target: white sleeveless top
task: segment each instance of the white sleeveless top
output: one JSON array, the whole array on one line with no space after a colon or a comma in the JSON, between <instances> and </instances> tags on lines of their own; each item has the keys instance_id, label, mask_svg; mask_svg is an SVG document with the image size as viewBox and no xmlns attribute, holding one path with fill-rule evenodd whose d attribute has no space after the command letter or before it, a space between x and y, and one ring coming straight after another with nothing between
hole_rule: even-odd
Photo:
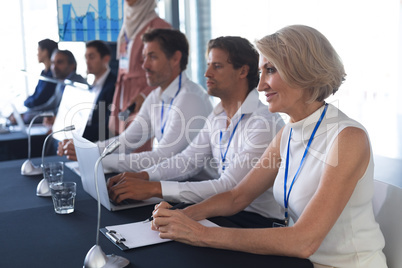
<instances>
[{"instance_id":1,"label":"white sleeveless top","mask_svg":"<svg viewBox=\"0 0 402 268\"><path fill-rule=\"evenodd\" d=\"M386 267L385 257L382 252L385 242L378 224L375 220L372 206L374 165L371 151L369 164L364 175L359 181L349 201L337 221L315 253L308 258L313 262L334 267L371 267L375 268ZM347 127L356 127L366 131L362 125L348 117L334 106L329 104L326 114L314 137L302 168L293 186L289 199L289 216L296 222L317 189L325 166L326 157L335 139L340 132ZM274 195L277 202L284 208L284 173L286 160L287 146L290 131L292 127L292 135L290 143L289 166L287 189L288 190L301 161L305 149L312 132L325 106L323 106L307 118L298 122L287 124L283 130L280 148L282 162L273 187Z\"/></svg>"}]
</instances>

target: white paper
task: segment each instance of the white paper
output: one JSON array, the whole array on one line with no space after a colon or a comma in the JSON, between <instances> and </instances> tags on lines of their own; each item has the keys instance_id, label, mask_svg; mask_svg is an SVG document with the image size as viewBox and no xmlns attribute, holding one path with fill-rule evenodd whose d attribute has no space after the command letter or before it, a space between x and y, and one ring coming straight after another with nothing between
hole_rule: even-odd
<instances>
[{"instance_id":1,"label":"white paper","mask_svg":"<svg viewBox=\"0 0 402 268\"><path fill-rule=\"evenodd\" d=\"M159 232L151 229L150 222L135 222L137 223L132 223L120 225L112 226L106 226L106 229L109 231L113 230L119 234L127 240L123 244L129 248L135 248L155 244L171 241L170 239L163 239L159 237ZM219 226L208 220L202 220L198 222L205 226L210 227L217 227Z\"/></svg>"}]
</instances>

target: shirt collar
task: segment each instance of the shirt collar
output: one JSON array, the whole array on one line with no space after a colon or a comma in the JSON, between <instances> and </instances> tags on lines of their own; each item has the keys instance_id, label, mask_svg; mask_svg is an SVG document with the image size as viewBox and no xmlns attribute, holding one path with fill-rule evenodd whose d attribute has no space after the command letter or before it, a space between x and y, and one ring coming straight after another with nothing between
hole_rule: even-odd
<instances>
[{"instance_id":1,"label":"shirt collar","mask_svg":"<svg viewBox=\"0 0 402 268\"><path fill-rule=\"evenodd\" d=\"M166 102L170 100L175 97L177 90L178 92L179 86L179 79L180 75L178 75L170 84L161 94L161 99ZM182 75L181 88L187 79L188 81L188 79L185 72L181 72Z\"/></svg>"},{"instance_id":2,"label":"shirt collar","mask_svg":"<svg viewBox=\"0 0 402 268\"><path fill-rule=\"evenodd\" d=\"M235 118L239 118L243 114L250 114L254 112L259 103L259 94L257 90L258 89L254 89L249 92L249 93L239 109L238 109L236 113L233 117L232 120ZM218 115L224 113L224 110L222 105L220 101L215 107L213 111L215 115Z\"/></svg>"},{"instance_id":3,"label":"shirt collar","mask_svg":"<svg viewBox=\"0 0 402 268\"><path fill-rule=\"evenodd\" d=\"M52 79L53 76L53 74L50 67L47 71L45 70L42 71L41 75L43 75L47 77L51 77Z\"/></svg>"},{"instance_id":4,"label":"shirt collar","mask_svg":"<svg viewBox=\"0 0 402 268\"><path fill-rule=\"evenodd\" d=\"M67 76L64 80L63 78L64 81L66 79L71 80L71 78L75 73L75 71L72 72L68 75Z\"/></svg>"},{"instance_id":5,"label":"shirt collar","mask_svg":"<svg viewBox=\"0 0 402 268\"><path fill-rule=\"evenodd\" d=\"M108 65L107 68L103 75L96 81L92 84L91 88L97 87L96 88L100 87L100 89L103 85L106 79L110 72L110 68Z\"/></svg>"}]
</instances>

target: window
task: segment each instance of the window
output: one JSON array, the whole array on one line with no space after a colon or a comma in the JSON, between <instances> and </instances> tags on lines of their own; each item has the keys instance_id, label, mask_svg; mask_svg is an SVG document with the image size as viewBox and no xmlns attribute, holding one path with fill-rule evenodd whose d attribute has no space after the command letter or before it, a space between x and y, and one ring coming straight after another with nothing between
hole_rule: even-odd
<instances>
[{"instance_id":1,"label":"window","mask_svg":"<svg viewBox=\"0 0 402 268\"><path fill-rule=\"evenodd\" d=\"M334 96L327 100L337 106L350 117L362 123L369 132L374 154L395 158L402 158L402 108L398 108L398 100L402 99L402 48L402 28L401 24L402 6L399 0L382 1L376 0L334 0L330 1L312 0L285 0L281 1L269 0L253 0L246 2L238 0L210 1L211 21L211 38L226 35L237 35L247 38L252 42L285 26L293 24L303 24L311 26L322 32L334 46L344 63L347 76L345 82ZM206 66L197 66L204 70Z\"/></svg>"},{"instance_id":2,"label":"window","mask_svg":"<svg viewBox=\"0 0 402 268\"><path fill-rule=\"evenodd\" d=\"M1 9L0 20L0 31L4 38L2 42L0 69L0 80L2 84L0 91L2 95L2 101L6 104L13 102L19 109L23 106L22 104L28 94L32 94L38 80L38 76L44 67L37 62L37 53L38 41L48 37L58 42L56 1L52 0L22 0L7 2L7 8ZM2 114L6 117L10 112L10 105L2 105ZM26 72L20 71L25 70Z\"/></svg>"},{"instance_id":3,"label":"window","mask_svg":"<svg viewBox=\"0 0 402 268\"><path fill-rule=\"evenodd\" d=\"M402 108L398 107L398 100L402 99L402 28L401 24L402 5L399 0L382 1L378 0L303 0L285 0L281 1L267 0L252 0L248 1L232 0L178 0L180 8L180 28L188 36L191 51L188 74L191 78L205 87L203 76L206 65L204 55L208 39L224 35L237 35L245 37L252 42L287 25L294 24L306 24L319 30L329 39L343 60L348 77L338 92L329 100L352 118L362 123L368 129L375 154L395 158L402 158ZM7 9L0 9L0 30L4 37L2 44L0 67L1 92L2 96L0 105L11 101L22 104L27 95L32 93L37 82L37 76L43 67L36 62L37 42L45 37L58 41L57 16L56 0L21 0L7 2ZM84 59L85 44L77 42L62 42L59 47L72 50L78 60L78 73L86 77L86 69ZM172 3L168 0L159 0L160 15L164 17L165 4ZM26 76L21 70L26 70L30 75ZM2 111L5 116L8 112L2 107Z\"/></svg>"}]
</instances>

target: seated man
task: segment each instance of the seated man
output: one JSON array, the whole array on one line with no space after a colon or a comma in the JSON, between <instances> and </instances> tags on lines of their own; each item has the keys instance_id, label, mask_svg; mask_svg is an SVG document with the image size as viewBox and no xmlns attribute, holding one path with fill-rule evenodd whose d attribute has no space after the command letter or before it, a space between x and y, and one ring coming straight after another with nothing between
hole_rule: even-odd
<instances>
[{"instance_id":1,"label":"seated man","mask_svg":"<svg viewBox=\"0 0 402 268\"><path fill-rule=\"evenodd\" d=\"M189 50L188 42L184 34L177 30L167 29L154 29L145 33L142 38L144 45L143 55L144 59L143 68L146 72L147 83L152 87L156 87L145 100L137 116L124 132L117 137L121 143L119 150L123 154L113 154L106 157L102 162L106 171L117 172L127 170L126 165L120 165L120 159L125 158L125 153L130 153L144 144L150 138L156 137L158 144L153 150L129 155L133 158L143 160L136 167L138 171L149 167L182 151L191 141L203 126L206 118L213 109L208 95L204 89L190 80L185 73L188 60ZM66 154L69 159L76 159L74 147L71 143L63 147L59 146L58 155ZM101 148L111 141L97 143Z\"/></svg>"},{"instance_id":2,"label":"seated man","mask_svg":"<svg viewBox=\"0 0 402 268\"><path fill-rule=\"evenodd\" d=\"M55 50L51 58L51 67L53 74L56 79L63 80L67 79L71 81L80 83L87 84L87 81L80 75L76 73L77 63L74 56L72 52L68 50ZM58 84L63 92L65 85L63 84Z\"/></svg>"},{"instance_id":3,"label":"seated man","mask_svg":"<svg viewBox=\"0 0 402 268\"><path fill-rule=\"evenodd\" d=\"M98 40L93 40L86 43L86 50L85 55L88 74L92 74L96 77L90 89L94 95L94 109L90 115L82 137L92 141L104 140L109 138L109 133L108 128L110 113L110 106L113 100L114 90L115 90L116 76L110 71L109 64L111 57L111 52L109 47L105 42Z\"/></svg>"},{"instance_id":4,"label":"seated man","mask_svg":"<svg viewBox=\"0 0 402 268\"><path fill-rule=\"evenodd\" d=\"M87 67L87 74L93 74L95 78L91 88L91 90L94 95L94 108L89 116L87 124L84 130L83 137L91 141L105 140L105 139L109 138L109 132L108 128L110 113L110 106L112 103L115 89L116 77L110 70L109 63L111 56L111 52L109 47L105 42L98 40L94 40L86 43L86 50L85 55ZM72 140L66 139L59 142L60 149L72 143Z\"/></svg>"},{"instance_id":5,"label":"seated man","mask_svg":"<svg viewBox=\"0 0 402 268\"><path fill-rule=\"evenodd\" d=\"M134 199L141 200L153 197L159 197L169 201L176 202L197 203L218 193L224 192L235 187L254 166L278 131L284 126L284 122L279 115L270 113L267 106L260 101L258 92L255 88L259 81L258 63L259 57L258 53L247 40L239 37L220 37L209 42L208 49L208 67L206 71L208 93L213 96L218 97L222 100L210 115L204 127L188 147L179 154L155 166L138 173L123 173L109 179L108 183L109 195L115 202L120 202L126 199ZM271 188L265 192L241 213L230 219L239 225L250 227L272 226L274 219L282 217L283 213L274 199ZM136 170L140 168L137 158L127 156L119 166L124 166L128 169ZM210 180L204 176L203 181L185 181L197 175L202 169L207 169L209 174L215 174L215 179ZM255 224L250 225L250 217ZM213 161L208 161L211 156Z\"/></svg>"},{"instance_id":6,"label":"seated man","mask_svg":"<svg viewBox=\"0 0 402 268\"><path fill-rule=\"evenodd\" d=\"M80 75L76 73L77 63L74 56L71 51L67 50L55 50L52 55L51 60L51 69L54 77L60 81L56 86L55 93L44 105L51 108L48 109L48 111L54 111L56 114L64 91L65 85L64 81L65 79L87 85L87 81ZM52 126L54 122L55 117L46 117L43 122L46 126Z\"/></svg>"},{"instance_id":7,"label":"seated man","mask_svg":"<svg viewBox=\"0 0 402 268\"><path fill-rule=\"evenodd\" d=\"M52 117L45 117L43 120L43 124L48 127L52 128L64 92L65 86L66 88L65 80L68 80L72 82L76 82L83 85L84 87L88 87L87 82L82 76L76 73L77 63L74 56L71 51L67 50L55 50L52 55L51 60L51 69L54 77L60 81L56 86L55 93L46 103L56 115ZM58 146L58 141L52 137L51 141L47 147L46 151L46 155L54 155L57 150Z\"/></svg>"}]
</instances>

